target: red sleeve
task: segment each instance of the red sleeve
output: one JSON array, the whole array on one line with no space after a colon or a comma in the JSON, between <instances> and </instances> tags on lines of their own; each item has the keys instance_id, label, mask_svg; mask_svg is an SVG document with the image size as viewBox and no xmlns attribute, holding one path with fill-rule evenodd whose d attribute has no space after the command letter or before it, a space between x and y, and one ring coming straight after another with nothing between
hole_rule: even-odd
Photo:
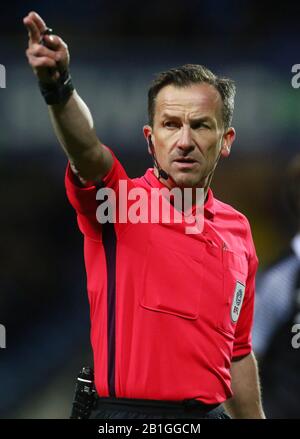
<instances>
[{"instance_id":1,"label":"red sleeve","mask_svg":"<svg viewBox=\"0 0 300 439\"><path fill-rule=\"evenodd\" d=\"M233 358L242 357L248 355L252 349L252 334L251 334L253 322L255 294L255 277L258 265L258 260L252 238L249 223L248 226L248 246L250 246L250 250L248 259L249 263L248 275L246 283L245 295L240 315L237 324L235 335L235 339L233 347Z\"/></svg>"},{"instance_id":2,"label":"red sleeve","mask_svg":"<svg viewBox=\"0 0 300 439\"><path fill-rule=\"evenodd\" d=\"M89 185L88 187L84 187L79 181L72 171L69 163L68 163L65 176L65 184L67 196L69 201L75 210L76 211L79 228L84 235L94 240L101 241L101 237L102 225L97 221L96 212L99 203L96 199L96 195L99 188L95 185ZM118 183L120 179L129 180L129 179L123 167L111 150L113 158L113 163L112 167L106 176L102 180L105 186L106 187L111 188L118 192Z\"/></svg>"}]
</instances>

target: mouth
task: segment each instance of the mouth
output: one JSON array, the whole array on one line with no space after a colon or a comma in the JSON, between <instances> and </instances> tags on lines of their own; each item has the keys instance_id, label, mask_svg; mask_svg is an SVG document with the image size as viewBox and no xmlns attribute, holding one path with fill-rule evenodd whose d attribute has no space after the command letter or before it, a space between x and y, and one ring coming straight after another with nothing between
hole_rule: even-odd
<instances>
[{"instance_id":1,"label":"mouth","mask_svg":"<svg viewBox=\"0 0 300 439\"><path fill-rule=\"evenodd\" d=\"M174 163L181 167L191 167L197 163L198 162L194 159L189 157L182 157L177 159L176 160L175 158Z\"/></svg>"}]
</instances>

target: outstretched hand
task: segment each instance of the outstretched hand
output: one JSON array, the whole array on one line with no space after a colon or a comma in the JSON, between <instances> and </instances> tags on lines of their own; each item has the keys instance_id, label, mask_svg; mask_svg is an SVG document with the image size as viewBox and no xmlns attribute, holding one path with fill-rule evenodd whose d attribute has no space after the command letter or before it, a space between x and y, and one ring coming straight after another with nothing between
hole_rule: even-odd
<instances>
[{"instance_id":1,"label":"outstretched hand","mask_svg":"<svg viewBox=\"0 0 300 439\"><path fill-rule=\"evenodd\" d=\"M23 18L23 22L28 31L29 42L26 54L28 61L37 77L42 82L52 82L58 79L60 72L68 68L70 59L68 48L65 42L61 38L56 35L44 35L43 33L47 28L46 24L42 18L35 12L30 12L27 16Z\"/></svg>"}]
</instances>

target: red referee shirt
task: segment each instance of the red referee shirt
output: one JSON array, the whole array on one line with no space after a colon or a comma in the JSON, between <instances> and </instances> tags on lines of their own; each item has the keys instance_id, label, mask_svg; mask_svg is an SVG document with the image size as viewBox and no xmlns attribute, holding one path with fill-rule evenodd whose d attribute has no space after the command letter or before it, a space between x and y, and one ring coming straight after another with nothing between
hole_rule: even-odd
<instances>
[{"instance_id":1,"label":"red referee shirt","mask_svg":"<svg viewBox=\"0 0 300 439\"><path fill-rule=\"evenodd\" d=\"M188 235L184 231L184 225L179 223L120 223L100 225L95 216L99 203L96 199L97 187L79 187L69 166L65 181L68 198L76 211L80 229L84 235L84 250L91 321L91 339L94 355L95 379L97 391L100 396L168 400L180 400L194 398L208 404L220 403L232 396L230 374L231 358L247 355L251 350L251 331L254 303L255 275L258 263L247 218L230 206L215 199L210 189L204 207L204 229L202 233ZM142 178L130 179L115 156L113 167L103 181L106 187L114 189L118 195L119 180L126 180L129 188L160 188L165 187L149 168Z\"/></svg>"}]
</instances>

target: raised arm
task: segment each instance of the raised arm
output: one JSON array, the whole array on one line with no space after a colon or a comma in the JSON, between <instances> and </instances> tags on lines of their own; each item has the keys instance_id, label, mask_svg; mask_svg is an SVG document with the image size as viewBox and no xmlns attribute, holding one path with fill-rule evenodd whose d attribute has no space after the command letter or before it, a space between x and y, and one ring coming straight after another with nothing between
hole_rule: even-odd
<instances>
[{"instance_id":1,"label":"raised arm","mask_svg":"<svg viewBox=\"0 0 300 439\"><path fill-rule=\"evenodd\" d=\"M112 165L113 161L110 151L102 145L96 134L92 116L87 106L75 90L70 95L66 101L58 104L48 105L51 121L58 139L69 159L72 166L84 180L98 180L108 173ZM35 12L30 12L23 20L24 24L28 30L29 42L26 52L28 61L39 81L43 85L55 85L59 79L61 74L69 68L70 57L67 45L61 38L56 35L42 35L47 28L43 19ZM42 36L44 44L41 44Z\"/></svg>"}]
</instances>

